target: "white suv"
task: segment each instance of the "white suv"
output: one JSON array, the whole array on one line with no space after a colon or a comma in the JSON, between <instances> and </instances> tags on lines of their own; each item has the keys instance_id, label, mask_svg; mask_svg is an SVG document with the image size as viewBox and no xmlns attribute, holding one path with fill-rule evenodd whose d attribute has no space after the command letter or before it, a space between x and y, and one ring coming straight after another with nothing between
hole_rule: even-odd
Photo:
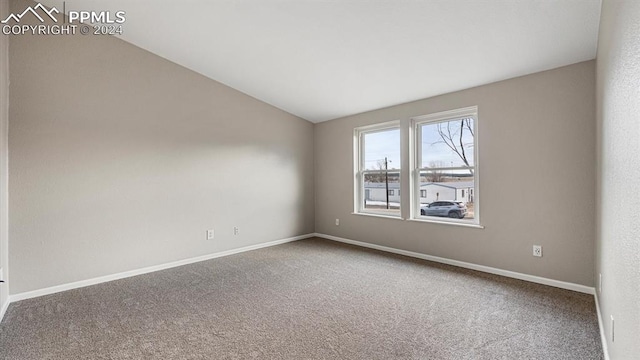
<instances>
[{"instance_id":1,"label":"white suv","mask_svg":"<svg viewBox=\"0 0 640 360\"><path fill-rule=\"evenodd\" d=\"M425 206L421 207L420 214L424 216L440 216L453 218L457 218L461 219L465 217L467 213L467 208L465 204L461 202L451 201L437 201L432 203Z\"/></svg>"}]
</instances>

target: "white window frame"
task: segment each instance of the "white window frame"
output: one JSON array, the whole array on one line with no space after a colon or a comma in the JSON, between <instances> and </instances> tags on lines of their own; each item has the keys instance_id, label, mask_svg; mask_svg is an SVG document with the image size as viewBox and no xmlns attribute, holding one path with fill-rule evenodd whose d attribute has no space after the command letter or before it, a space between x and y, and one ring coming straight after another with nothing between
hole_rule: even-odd
<instances>
[{"instance_id":1,"label":"white window frame","mask_svg":"<svg viewBox=\"0 0 640 360\"><path fill-rule=\"evenodd\" d=\"M478 112L477 106L469 107L414 117L411 118L411 132L410 136L411 144L411 172L410 176L411 186L411 205L410 220L438 223L444 223L480 227L480 205L479 188L480 180L478 155L479 151ZM474 185L473 189L474 205L474 220L457 219L442 217L427 217L420 214L420 172L433 169L422 168L422 134L419 128L423 124L443 122L456 120L462 118L472 118L474 130L474 152L473 156L474 162ZM464 167L448 167L445 169L455 170L468 169Z\"/></svg>"},{"instance_id":2,"label":"white window frame","mask_svg":"<svg viewBox=\"0 0 640 360\"><path fill-rule=\"evenodd\" d=\"M383 210L371 211L364 208L364 197L365 193L364 186L364 175L368 173L379 173L381 170L366 170L364 162L364 145L363 136L368 133L380 132L394 129L398 129L401 133L400 138L400 146L399 150L402 154L402 134L399 119L394 121L359 127L354 129L354 214L358 214L372 216L388 217L398 219L402 219L401 215L401 211L385 211ZM399 185L401 189L401 184L402 174L401 169L386 170L387 173L398 173L400 178Z\"/></svg>"}]
</instances>

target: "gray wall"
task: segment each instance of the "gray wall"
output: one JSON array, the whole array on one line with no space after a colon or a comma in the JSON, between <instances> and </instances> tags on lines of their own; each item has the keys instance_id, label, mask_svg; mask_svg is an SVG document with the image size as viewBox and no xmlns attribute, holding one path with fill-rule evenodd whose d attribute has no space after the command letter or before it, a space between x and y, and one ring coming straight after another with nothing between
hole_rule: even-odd
<instances>
[{"instance_id":1,"label":"gray wall","mask_svg":"<svg viewBox=\"0 0 640 360\"><path fill-rule=\"evenodd\" d=\"M635 0L621 1L604 0L602 11L597 58L597 93L598 145L598 203L596 257L596 280L602 273L602 291L597 293L611 359L636 359L640 353L640 236L640 223L637 212L640 207L640 194L638 190L640 175L640 86L640 2ZM611 337L611 315L615 320L615 342Z\"/></svg>"},{"instance_id":2,"label":"gray wall","mask_svg":"<svg viewBox=\"0 0 640 360\"><path fill-rule=\"evenodd\" d=\"M106 36L11 36L11 62L9 186L11 290L14 294L313 232L314 228L313 124L284 112L120 40ZM204 231L215 226L216 240L207 242ZM12 1L13 11L21 11L30 3ZM240 235L233 236L233 226L239 227Z\"/></svg>"},{"instance_id":3,"label":"gray wall","mask_svg":"<svg viewBox=\"0 0 640 360\"><path fill-rule=\"evenodd\" d=\"M8 131L9 79L9 37L0 34L0 269L3 269L3 275L0 279L7 281L8 277L8 190L7 188L8 184ZM0 310L8 300L8 283L0 284ZM0 18L4 20L9 13L9 5L7 1L0 1Z\"/></svg>"},{"instance_id":4,"label":"gray wall","mask_svg":"<svg viewBox=\"0 0 640 360\"><path fill-rule=\"evenodd\" d=\"M406 104L321 123L315 128L316 178L316 231L325 234L569 282L593 287L595 211L595 62L591 61ZM481 229L353 215L353 131L355 127L400 119L403 135L408 133L409 117L465 107L477 105L479 110L478 126L481 223L485 228ZM408 146L403 146L403 189L409 189ZM410 204L408 191L402 191L402 212L408 218ZM532 256L532 244L542 244L544 256L540 259ZM335 226L335 218L340 218L340 226Z\"/></svg>"}]
</instances>

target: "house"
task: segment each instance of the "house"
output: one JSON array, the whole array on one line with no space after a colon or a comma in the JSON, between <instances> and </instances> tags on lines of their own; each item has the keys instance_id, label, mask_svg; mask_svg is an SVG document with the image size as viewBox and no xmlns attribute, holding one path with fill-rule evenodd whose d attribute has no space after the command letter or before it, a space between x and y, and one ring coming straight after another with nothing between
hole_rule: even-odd
<instances>
[{"instance_id":1,"label":"house","mask_svg":"<svg viewBox=\"0 0 640 360\"><path fill-rule=\"evenodd\" d=\"M397 182L389 182L388 184L383 182L365 182L364 187L365 192L364 197L366 203L370 204L382 202L386 202L387 200L392 203L396 206L400 203L400 184Z\"/></svg>"},{"instance_id":2,"label":"house","mask_svg":"<svg viewBox=\"0 0 640 360\"><path fill-rule=\"evenodd\" d=\"M467 203L473 203L473 199L474 181L462 181L460 182L453 182L421 183L420 188L420 202L423 204L428 204L435 201L444 200L461 201Z\"/></svg>"},{"instance_id":3,"label":"house","mask_svg":"<svg viewBox=\"0 0 640 360\"><path fill-rule=\"evenodd\" d=\"M474 181L457 181L455 182L422 182L420 185L420 203L425 204L440 200L462 201L466 203L473 203L473 197ZM364 187L364 198L367 203L378 202L387 202L387 190L388 192L388 200L395 204L399 204L401 193L399 182L389 182L388 185L383 182L365 182Z\"/></svg>"},{"instance_id":4,"label":"house","mask_svg":"<svg viewBox=\"0 0 640 360\"><path fill-rule=\"evenodd\" d=\"M0 282L0 359L236 358L287 359L317 358L530 359L637 359L640 352L640 229L638 225L640 150L640 0L522 1L485 0L359 1L156 1L2 0L0 4ZM419 205L443 198L465 201L474 216L458 217L420 215ZM399 180L388 184L366 182L385 171Z\"/></svg>"}]
</instances>

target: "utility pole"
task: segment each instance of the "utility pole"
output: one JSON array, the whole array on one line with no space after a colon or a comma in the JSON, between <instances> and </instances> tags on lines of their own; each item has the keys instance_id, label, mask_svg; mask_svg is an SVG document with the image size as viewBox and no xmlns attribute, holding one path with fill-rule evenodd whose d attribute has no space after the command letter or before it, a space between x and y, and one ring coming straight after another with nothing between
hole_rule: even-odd
<instances>
[{"instance_id":1,"label":"utility pole","mask_svg":"<svg viewBox=\"0 0 640 360\"><path fill-rule=\"evenodd\" d=\"M388 160L386 156L385 159L385 175L386 193L386 208L388 209L390 208L389 203L389 190L388 171Z\"/></svg>"}]
</instances>

